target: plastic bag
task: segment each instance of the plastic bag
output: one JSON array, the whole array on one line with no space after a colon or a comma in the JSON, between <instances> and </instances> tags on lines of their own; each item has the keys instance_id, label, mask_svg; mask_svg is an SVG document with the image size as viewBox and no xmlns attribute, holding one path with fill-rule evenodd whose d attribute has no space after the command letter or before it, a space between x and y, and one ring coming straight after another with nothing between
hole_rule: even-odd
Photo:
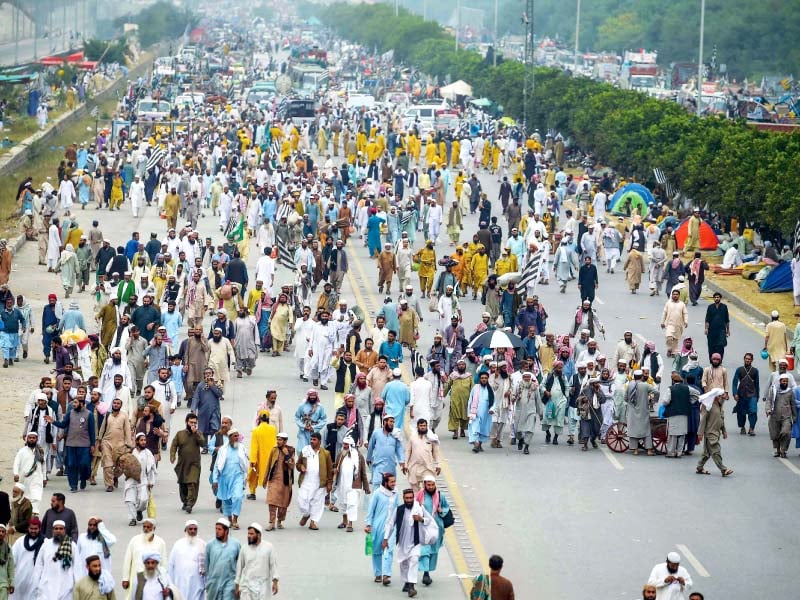
<instances>
[{"instance_id":1,"label":"plastic bag","mask_svg":"<svg viewBox=\"0 0 800 600\"><path fill-rule=\"evenodd\" d=\"M365 539L364 552L366 556L371 556L373 552L373 542L371 533L365 533Z\"/></svg>"},{"instance_id":2,"label":"plastic bag","mask_svg":"<svg viewBox=\"0 0 800 600\"><path fill-rule=\"evenodd\" d=\"M157 515L156 507L156 503L151 493L148 499L147 508L147 518L155 519Z\"/></svg>"}]
</instances>

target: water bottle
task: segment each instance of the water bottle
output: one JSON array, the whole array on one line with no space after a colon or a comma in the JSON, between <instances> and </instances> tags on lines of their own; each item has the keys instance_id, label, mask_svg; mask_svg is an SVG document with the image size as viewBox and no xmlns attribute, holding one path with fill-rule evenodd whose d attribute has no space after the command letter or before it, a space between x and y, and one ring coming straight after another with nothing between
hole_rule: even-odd
<instances>
[{"instance_id":1,"label":"water bottle","mask_svg":"<svg viewBox=\"0 0 800 600\"><path fill-rule=\"evenodd\" d=\"M367 533L365 537L365 547L364 551L366 556L371 556L373 552L373 541L371 533Z\"/></svg>"}]
</instances>

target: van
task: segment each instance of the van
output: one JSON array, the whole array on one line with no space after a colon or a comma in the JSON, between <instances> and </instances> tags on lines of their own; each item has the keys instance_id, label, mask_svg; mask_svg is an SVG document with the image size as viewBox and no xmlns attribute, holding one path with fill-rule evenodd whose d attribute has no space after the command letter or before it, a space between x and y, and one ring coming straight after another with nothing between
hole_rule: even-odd
<instances>
[{"instance_id":1,"label":"van","mask_svg":"<svg viewBox=\"0 0 800 600\"><path fill-rule=\"evenodd\" d=\"M370 109L374 108L376 103L375 99L372 95L352 93L348 95L346 106L347 109L358 108L365 108Z\"/></svg>"},{"instance_id":2,"label":"van","mask_svg":"<svg viewBox=\"0 0 800 600\"><path fill-rule=\"evenodd\" d=\"M442 105L418 105L410 106L404 114L403 120L403 124L406 129L410 128L415 122L419 122L418 126L420 135L425 135L434 129L437 111L442 109Z\"/></svg>"}]
</instances>

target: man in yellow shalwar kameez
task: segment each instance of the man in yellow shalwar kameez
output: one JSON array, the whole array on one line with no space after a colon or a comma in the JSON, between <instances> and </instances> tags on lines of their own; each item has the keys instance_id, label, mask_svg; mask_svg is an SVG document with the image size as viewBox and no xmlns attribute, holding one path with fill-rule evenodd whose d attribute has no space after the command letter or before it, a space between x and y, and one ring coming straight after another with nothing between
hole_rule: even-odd
<instances>
[{"instance_id":1,"label":"man in yellow shalwar kameez","mask_svg":"<svg viewBox=\"0 0 800 600\"><path fill-rule=\"evenodd\" d=\"M453 168L457 168L459 159L460 151L460 142L458 139L454 139L451 145L451 163ZM460 192L460 190L457 190L457 196ZM463 182L463 176L462 179Z\"/></svg>"},{"instance_id":2,"label":"man in yellow shalwar kameez","mask_svg":"<svg viewBox=\"0 0 800 600\"><path fill-rule=\"evenodd\" d=\"M436 268L436 254L434 249L432 240L428 240L425 247L419 250L414 257L415 261L420 263L420 267L418 273L421 293L423 298L430 295L434 280Z\"/></svg>"},{"instance_id":3,"label":"man in yellow shalwar kameez","mask_svg":"<svg viewBox=\"0 0 800 600\"><path fill-rule=\"evenodd\" d=\"M475 300L479 291L481 291L488 277L489 269L489 257L485 250L484 244L479 244L477 253L472 256L471 263L472 280L473 296Z\"/></svg>"},{"instance_id":4,"label":"man in yellow shalwar kameez","mask_svg":"<svg viewBox=\"0 0 800 600\"><path fill-rule=\"evenodd\" d=\"M275 425L269 423L269 411L263 408L259 413L259 425L251 432L250 457L250 468L248 474L248 482L249 494L247 498L251 500L256 500L255 491L258 483L264 480L267 470L269 457L274 447L276 447L278 430Z\"/></svg>"}]
</instances>

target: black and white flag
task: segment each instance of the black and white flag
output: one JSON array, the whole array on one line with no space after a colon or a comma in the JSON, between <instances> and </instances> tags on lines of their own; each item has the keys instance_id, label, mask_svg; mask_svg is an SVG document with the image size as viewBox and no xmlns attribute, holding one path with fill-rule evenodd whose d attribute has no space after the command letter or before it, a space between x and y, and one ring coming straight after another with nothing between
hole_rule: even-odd
<instances>
[{"instance_id":1,"label":"black and white flag","mask_svg":"<svg viewBox=\"0 0 800 600\"><path fill-rule=\"evenodd\" d=\"M534 289L539 279L541 268L542 251L538 251L531 255L521 271L521 276L519 281L517 284L517 293L521 295L526 295L528 286Z\"/></svg>"}]
</instances>

